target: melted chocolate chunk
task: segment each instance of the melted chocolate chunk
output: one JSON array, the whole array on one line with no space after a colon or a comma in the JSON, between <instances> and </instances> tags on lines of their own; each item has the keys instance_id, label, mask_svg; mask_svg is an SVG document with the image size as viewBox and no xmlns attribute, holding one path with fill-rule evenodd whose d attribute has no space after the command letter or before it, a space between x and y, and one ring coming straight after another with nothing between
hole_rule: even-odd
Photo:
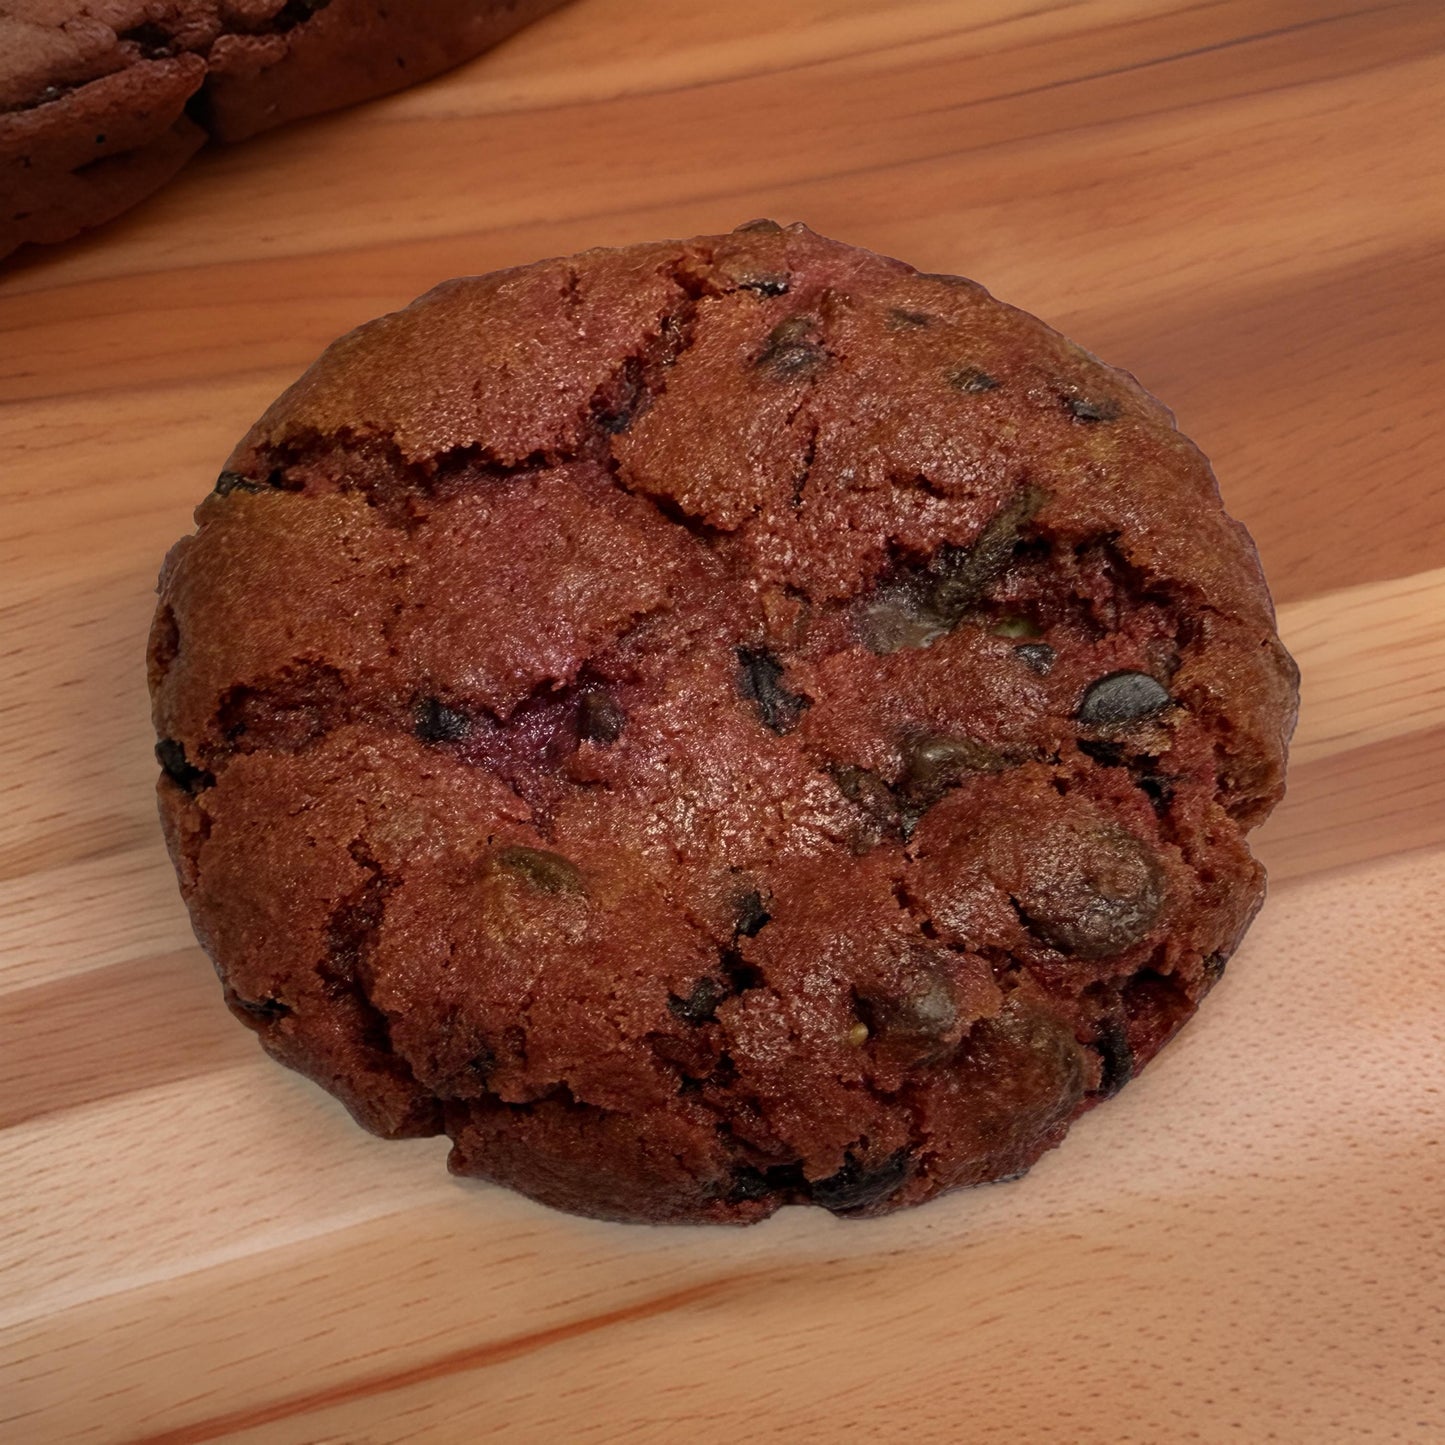
<instances>
[{"instance_id":1,"label":"melted chocolate chunk","mask_svg":"<svg viewBox=\"0 0 1445 1445\"><path fill-rule=\"evenodd\" d=\"M155 757L168 778L189 795L193 796L198 792L213 785L216 780L212 774L193 765L188 761L183 745L174 739L163 739L155 745Z\"/></svg>"},{"instance_id":2,"label":"melted chocolate chunk","mask_svg":"<svg viewBox=\"0 0 1445 1445\"><path fill-rule=\"evenodd\" d=\"M850 1154L842 1168L837 1173L810 1185L812 1201L836 1214L845 1215L863 1212L883 1203L905 1183L911 1172L908 1150L899 1150L881 1165L870 1169L863 1166Z\"/></svg>"},{"instance_id":3,"label":"melted chocolate chunk","mask_svg":"<svg viewBox=\"0 0 1445 1445\"><path fill-rule=\"evenodd\" d=\"M492 856L492 862L498 867L524 878L531 886L544 893L553 894L586 892L581 872L567 859L556 853L519 845L509 845L497 850Z\"/></svg>"},{"instance_id":4,"label":"melted chocolate chunk","mask_svg":"<svg viewBox=\"0 0 1445 1445\"><path fill-rule=\"evenodd\" d=\"M953 627L967 610L976 604L1005 571L1021 538L1022 528L1042 504L1043 494L1033 487L1024 489L1000 507L971 546L965 549L946 548L934 565L934 578L930 600L937 613Z\"/></svg>"},{"instance_id":5,"label":"melted chocolate chunk","mask_svg":"<svg viewBox=\"0 0 1445 1445\"><path fill-rule=\"evenodd\" d=\"M727 1202L733 1203L766 1199L776 1191L765 1173L751 1166L744 1165L734 1168L731 1185L726 1196Z\"/></svg>"},{"instance_id":6,"label":"melted chocolate chunk","mask_svg":"<svg viewBox=\"0 0 1445 1445\"><path fill-rule=\"evenodd\" d=\"M593 416L597 425L610 436L619 435L627 431L646 395L642 361L637 357L628 357L612 379L595 396L592 403Z\"/></svg>"},{"instance_id":7,"label":"melted chocolate chunk","mask_svg":"<svg viewBox=\"0 0 1445 1445\"><path fill-rule=\"evenodd\" d=\"M1047 643L1036 642L1023 644L1015 648L1015 655L1034 672L1040 675L1046 675L1051 671L1056 659L1056 650Z\"/></svg>"},{"instance_id":8,"label":"melted chocolate chunk","mask_svg":"<svg viewBox=\"0 0 1445 1445\"><path fill-rule=\"evenodd\" d=\"M330 4L332 0L288 0L270 23L270 29L275 32L283 32L294 28L306 22L315 14Z\"/></svg>"},{"instance_id":9,"label":"melted chocolate chunk","mask_svg":"<svg viewBox=\"0 0 1445 1445\"><path fill-rule=\"evenodd\" d=\"M668 1009L679 1019L690 1026L696 1027L713 1020L718 1003L728 996L730 991L724 983L710 976L705 976L699 979L685 998L669 994Z\"/></svg>"},{"instance_id":10,"label":"melted chocolate chunk","mask_svg":"<svg viewBox=\"0 0 1445 1445\"><path fill-rule=\"evenodd\" d=\"M1167 815L1175 794L1174 780L1154 772L1139 772L1134 775L1134 782L1148 798L1156 814L1161 817Z\"/></svg>"},{"instance_id":11,"label":"melted chocolate chunk","mask_svg":"<svg viewBox=\"0 0 1445 1445\"><path fill-rule=\"evenodd\" d=\"M433 696L418 701L414 710L414 728L419 740L430 743L443 743L461 741L471 732L471 721L463 714L447 706Z\"/></svg>"},{"instance_id":12,"label":"melted chocolate chunk","mask_svg":"<svg viewBox=\"0 0 1445 1445\"><path fill-rule=\"evenodd\" d=\"M1127 1033L1119 1020L1110 1017L1099 1024L1093 1046L1100 1056L1102 1068L1098 1092L1105 1097L1112 1097L1132 1078L1134 1070L1134 1058Z\"/></svg>"},{"instance_id":13,"label":"melted chocolate chunk","mask_svg":"<svg viewBox=\"0 0 1445 1445\"><path fill-rule=\"evenodd\" d=\"M293 1012L290 1006L274 998L264 997L258 1000L249 1000L231 992L226 1001L239 1011L246 1022L254 1021L260 1025L270 1024L288 1016Z\"/></svg>"},{"instance_id":14,"label":"melted chocolate chunk","mask_svg":"<svg viewBox=\"0 0 1445 1445\"><path fill-rule=\"evenodd\" d=\"M1024 527L1044 502L1044 493L1028 486L1004 503L993 515L969 547L943 547L926 569L901 571L885 583L861 606L857 624L860 637L872 651L883 655L908 647L924 647L958 625L1004 574L1021 542Z\"/></svg>"},{"instance_id":15,"label":"melted chocolate chunk","mask_svg":"<svg viewBox=\"0 0 1445 1445\"><path fill-rule=\"evenodd\" d=\"M999 772L1007 765L1004 757L995 750L966 738L953 738L937 735L921 735L908 740L903 749L903 770L901 786L911 801L925 806L937 801L947 789L957 784L969 772Z\"/></svg>"},{"instance_id":16,"label":"melted chocolate chunk","mask_svg":"<svg viewBox=\"0 0 1445 1445\"><path fill-rule=\"evenodd\" d=\"M778 380L801 380L817 372L828 361L828 354L821 344L817 318L801 314L781 322L770 334L756 362L757 367Z\"/></svg>"},{"instance_id":17,"label":"melted chocolate chunk","mask_svg":"<svg viewBox=\"0 0 1445 1445\"><path fill-rule=\"evenodd\" d=\"M583 693L579 706L578 731L581 739L603 746L609 746L619 738L625 724L625 714L609 693L601 689L590 689Z\"/></svg>"},{"instance_id":18,"label":"melted chocolate chunk","mask_svg":"<svg viewBox=\"0 0 1445 1445\"><path fill-rule=\"evenodd\" d=\"M1064 953L1086 960L1115 955L1139 942L1154 928L1164 907L1165 887L1161 866L1143 842L1121 828L1110 826L1051 834L1040 838L1034 857L1038 873L1015 901L1024 922L1040 939Z\"/></svg>"},{"instance_id":19,"label":"melted chocolate chunk","mask_svg":"<svg viewBox=\"0 0 1445 1445\"><path fill-rule=\"evenodd\" d=\"M739 289L752 291L764 297L775 297L787 294L790 288L789 277L777 274L753 276L738 282Z\"/></svg>"},{"instance_id":20,"label":"melted chocolate chunk","mask_svg":"<svg viewBox=\"0 0 1445 1445\"><path fill-rule=\"evenodd\" d=\"M963 366L952 369L948 374L949 383L962 392L976 394L984 393L997 388L1000 384L994 377L976 367Z\"/></svg>"},{"instance_id":21,"label":"melted chocolate chunk","mask_svg":"<svg viewBox=\"0 0 1445 1445\"><path fill-rule=\"evenodd\" d=\"M1169 692L1155 679L1147 674L1135 671L1119 671L1105 676L1092 683L1085 692L1076 715L1080 722L1091 727L1115 727L1142 720L1160 712L1172 702Z\"/></svg>"},{"instance_id":22,"label":"melted chocolate chunk","mask_svg":"<svg viewBox=\"0 0 1445 1445\"><path fill-rule=\"evenodd\" d=\"M1016 992L1010 994L998 1016L978 1021L969 1031L957 1063L950 1062L975 1092L985 1137L997 1130L1002 1134L1016 1122L1011 1117L1020 1100L1029 1099L1039 1118L1067 1119L1084 1095L1085 1053L1070 1025Z\"/></svg>"},{"instance_id":23,"label":"melted chocolate chunk","mask_svg":"<svg viewBox=\"0 0 1445 1445\"><path fill-rule=\"evenodd\" d=\"M213 489L216 495L224 497L236 491L251 493L257 493L267 490L266 485L255 481L235 471L223 470L218 476Z\"/></svg>"},{"instance_id":24,"label":"melted chocolate chunk","mask_svg":"<svg viewBox=\"0 0 1445 1445\"><path fill-rule=\"evenodd\" d=\"M875 1046L906 1066L938 1061L955 1042L959 1020L958 1003L945 968L918 963L889 987L873 986L859 990L856 1008Z\"/></svg>"},{"instance_id":25,"label":"melted chocolate chunk","mask_svg":"<svg viewBox=\"0 0 1445 1445\"><path fill-rule=\"evenodd\" d=\"M764 976L759 968L745 960L740 953L732 949L725 949L720 954L721 965L733 992L742 992L762 986L765 981Z\"/></svg>"},{"instance_id":26,"label":"melted chocolate chunk","mask_svg":"<svg viewBox=\"0 0 1445 1445\"><path fill-rule=\"evenodd\" d=\"M771 915L766 908L761 894L756 891L749 891L739 902L735 936L754 937L771 921Z\"/></svg>"},{"instance_id":27,"label":"melted chocolate chunk","mask_svg":"<svg viewBox=\"0 0 1445 1445\"><path fill-rule=\"evenodd\" d=\"M858 614L857 627L859 637L870 650L879 655L887 655L905 648L924 648L950 630L949 624L931 608L926 587L909 579L900 579L885 586L862 606Z\"/></svg>"},{"instance_id":28,"label":"melted chocolate chunk","mask_svg":"<svg viewBox=\"0 0 1445 1445\"><path fill-rule=\"evenodd\" d=\"M1095 423L1116 420L1121 413L1118 404L1108 399L1091 399L1075 396L1067 396L1062 399L1065 408L1075 420L1086 423Z\"/></svg>"},{"instance_id":29,"label":"melted chocolate chunk","mask_svg":"<svg viewBox=\"0 0 1445 1445\"><path fill-rule=\"evenodd\" d=\"M739 648L736 653L740 667L739 688L742 695L754 703L765 726L779 735L787 734L795 726L803 710L810 706L810 699L793 693L782 686L783 666L774 655L764 649Z\"/></svg>"},{"instance_id":30,"label":"melted chocolate chunk","mask_svg":"<svg viewBox=\"0 0 1445 1445\"><path fill-rule=\"evenodd\" d=\"M855 852L866 852L878 843L884 836L900 827L901 815L897 798L886 782L875 773L852 765L845 765L833 768L832 774L842 794L859 807L865 822L864 830L855 843Z\"/></svg>"},{"instance_id":31,"label":"melted chocolate chunk","mask_svg":"<svg viewBox=\"0 0 1445 1445\"><path fill-rule=\"evenodd\" d=\"M1159 772L1157 768L1158 759L1149 754L1130 755L1121 742L1093 739L1081 739L1078 744L1080 751L1105 767L1122 767L1128 770L1131 780L1148 798L1157 816L1163 817L1167 814L1174 798L1179 778Z\"/></svg>"},{"instance_id":32,"label":"melted chocolate chunk","mask_svg":"<svg viewBox=\"0 0 1445 1445\"><path fill-rule=\"evenodd\" d=\"M150 22L144 22L117 34L117 40L136 46L144 59L151 60L168 58L173 55L175 40L161 25Z\"/></svg>"}]
</instances>

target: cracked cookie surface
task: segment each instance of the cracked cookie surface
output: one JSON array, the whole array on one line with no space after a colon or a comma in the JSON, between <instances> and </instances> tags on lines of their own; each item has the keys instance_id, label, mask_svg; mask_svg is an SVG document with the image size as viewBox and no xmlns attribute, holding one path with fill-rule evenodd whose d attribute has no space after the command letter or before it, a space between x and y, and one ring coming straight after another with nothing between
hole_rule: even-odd
<instances>
[{"instance_id":1,"label":"cracked cookie surface","mask_svg":"<svg viewBox=\"0 0 1445 1445\"><path fill-rule=\"evenodd\" d=\"M495 1180L562 1208L614 1219L751 1222L790 1202L867 1216L1021 1172L1150 1060L1215 983L1264 895L1245 837L1279 799L1297 686L1248 537L1223 513L1207 463L1138 385L966 280L933 276L794 228L758 222L726 236L592 253L446 285L338 341L244 438L165 566L150 651L163 820L186 900L234 1011L272 1054L337 1094L365 1126L390 1137L446 1132L454 1171Z\"/></svg>"}]
</instances>

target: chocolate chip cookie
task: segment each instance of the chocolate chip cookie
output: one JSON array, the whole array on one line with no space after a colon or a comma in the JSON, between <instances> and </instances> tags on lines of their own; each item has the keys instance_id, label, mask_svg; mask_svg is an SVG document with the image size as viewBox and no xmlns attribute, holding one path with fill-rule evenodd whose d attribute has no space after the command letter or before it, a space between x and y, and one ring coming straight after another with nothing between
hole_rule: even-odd
<instances>
[{"instance_id":1,"label":"chocolate chip cookie","mask_svg":"<svg viewBox=\"0 0 1445 1445\"><path fill-rule=\"evenodd\" d=\"M450 283L336 342L243 439L164 567L149 654L164 827L193 919L235 1013L274 1057L317 1080L380 1135L449 1134L453 1171L498 1181L560 1208L620 1220L754 1222L790 1202L868 1216L1020 1173L1150 1061L1215 983L1262 900L1264 879L1244 840L1280 797L1297 684L1248 535L1223 513L1208 464L1139 385L967 280L927 274L793 227L757 222L725 236L599 252Z\"/></svg>"},{"instance_id":2,"label":"chocolate chip cookie","mask_svg":"<svg viewBox=\"0 0 1445 1445\"><path fill-rule=\"evenodd\" d=\"M352 104L429 78L488 48L565 0L428 0L420 6L378 0L0 0L0 258L25 242L55 243L112 218L163 185L209 137L237 141L290 120Z\"/></svg>"}]
</instances>

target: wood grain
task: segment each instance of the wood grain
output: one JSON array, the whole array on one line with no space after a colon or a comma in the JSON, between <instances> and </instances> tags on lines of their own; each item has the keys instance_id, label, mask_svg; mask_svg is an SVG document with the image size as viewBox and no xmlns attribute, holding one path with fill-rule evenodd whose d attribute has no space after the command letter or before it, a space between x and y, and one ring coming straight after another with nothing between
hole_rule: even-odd
<instances>
[{"instance_id":1,"label":"wood grain","mask_svg":"<svg viewBox=\"0 0 1445 1445\"><path fill-rule=\"evenodd\" d=\"M1440 1159L1445 1090L1445 488L1437 458L1445 318L1445 10L1434 0L727 0L580 0L492 54L431 85L203 158L154 201L80 244L21 256L0 279L0 1199L0 1436L19 1441L835 1441L1445 1440L1445 1174ZM1020 1184L953 1197L907 1216L860 1225L796 1210L744 1232L632 1229L558 1217L493 1188L447 1179L438 1140L388 1145L359 1133L330 1099L265 1061L229 1019L180 907L155 825L142 653L157 566L238 435L330 338L445 278L585 247L721 229L763 213L979 280L1140 376L1214 459L1228 503L1256 535L1305 684L1290 796L1257 837L1273 898L1204 1014L1152 1069Z\"/></svg>"}]
</instances>

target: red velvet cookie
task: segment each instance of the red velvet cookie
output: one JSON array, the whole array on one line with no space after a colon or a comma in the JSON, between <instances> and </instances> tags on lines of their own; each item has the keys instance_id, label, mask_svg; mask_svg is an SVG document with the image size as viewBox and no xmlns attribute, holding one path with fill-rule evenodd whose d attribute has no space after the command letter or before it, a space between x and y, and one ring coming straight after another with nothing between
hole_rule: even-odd
<instances>
[{"instance_id":1,"label":"red velvet cookie","mask_svg":"<svg viewBox=\"0 0 1445 1445\"><path fill-rule=\"evenodd\" d=\"M447 285L338 341L244 438L165 567L150 652L163 819L186 899L233 1008L273 1055L334 1092L376 1133L451 1135L451 1166L566 1209L617 1219L750 1222L794 1201L870 1215L1025 1171L1083 1112L1120 1089L1195 1011L1260 905L1264 878L1244 839L1280 797L1297 684L1248 535L1223 513L1207 462L1138 385L966 280L930 275L794 228L759 222L724 237L592 253Z\"/></svg>"},{"instance_id":2,"label":"red velvet cookie","mask_svg":"<svg viewBox=\"0 0 1445 1445\"><path fill-rule=\"evenodd\" d=\"M486 49L565 0L425 0L420 5L378 0L0 0L0 259L24 242L54 243L113 218L164 184L209 137L237 141L282 123L382 95L437 74Z\"/></svg>"}]
</instances>

